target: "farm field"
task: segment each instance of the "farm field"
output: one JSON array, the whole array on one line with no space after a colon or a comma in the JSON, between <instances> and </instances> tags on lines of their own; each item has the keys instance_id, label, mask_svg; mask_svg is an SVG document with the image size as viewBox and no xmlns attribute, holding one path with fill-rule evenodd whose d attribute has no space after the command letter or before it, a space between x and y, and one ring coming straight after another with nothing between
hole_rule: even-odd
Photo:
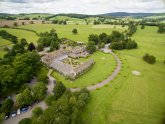
<instances>
[{"instance_id":1,"label":"farm field","mask_svg":"<svg viewBox=\"0 0 165 124\"><path fill-rule=\"evenodd\" d=\"M44 13L46 14L42 13L44 14L40 13L42 14L37 13L33 13L31 14L21 14L16 16L19 18L21 18L28 17L32 19L33 18L39 18L37 17L43 18L53 15L53 14Z\"/></svg>"},{"instance_id":2,"label":"farm field","mask_svg":"<svg viewBox=\"0 0 165 124\"><path fill-rule=\"evenodd\" d=\"M34 42L32 43L37 44L37 41L39 37L34 33L29 31L22 30L16 29L2 28L0 28L0 30L6 30L7 32L12 34L18 37L18 40L22 40L20 39L25 38L27 41L29 43Z\"/></svg>"},{"instance_id":3,"label":"farm field","mask_svg":"<svg viewBox=\"0 0 165 124\"><path fill-rule=\"evenodd\" d=\"M91 91L91 99L84 112L83 116L86 124L163 124L165 116L165 94L164 90L165 84L165 75L164 77L165 71L165 66L163 62L165 58L164 50L165 44L165 35L156 33L157 28L153 27L147 27L142 31L139 27L138 30L133 37L138 44L138 49L132 50L125 50L118 52L118 55L121 59L123 63L122 69L120 73L116 78L116 79L110 82L108 86L95 91ZM146 53L152 54L156 57L157 61L154 65L150 65L142 60L142 56ZM131 71L136 70L140 72L140 76L133 75Z\"/></svg>"},{"instance_id":4,"label":"farm field","mask_svg":"<svg viewBox=\"0 0 165 124\"><path fill-rule=\"evenodd\" d=\"M89 58L85 59L80 59L80 61L87 61L88 59L92 59L96 62L95 63L90 70L84 73L84 75L82 75L75 80L74 81L68 80L63 76L56 72L52 73L52 76L56 77L54 78L61 81L66 85L64 86L73 88L78 87L82 88L89 85L96 84L104 80L109 76L110 76L115 69L116 65L116 62L114 58L111 54L107 54L97 51L99 52L94 53L94 55L91 55Z\"/></svg>"},{"instance_id":5,"label":"farm field","mask_svg":"<svg viewBox=\"0 0 165 124\"><path fill-rule=\"evenodd\" d=\"M54 28L57 32L57 33L61 39L63 37L68 38L72 40L79 41L87 42L88 40L89 33L90 34L99 34L105 32L103 33L112 34L110 33L114 30L120 31L124 31L127 27L122 28L121 25L119 29L118 27L115 28L111 26L112 27L106 26L109 28L105 28L105 25L101 25L97 27L98 26L88 25L63 25L47 24L32 24L34 25L30 25L18 26L21 28L30 29L38 32L38 33L42 32L49 31ZM72 34L72 32L73 28L77 28L78 32L78 34L76 35Z\"/></svg>"}]
</instances>

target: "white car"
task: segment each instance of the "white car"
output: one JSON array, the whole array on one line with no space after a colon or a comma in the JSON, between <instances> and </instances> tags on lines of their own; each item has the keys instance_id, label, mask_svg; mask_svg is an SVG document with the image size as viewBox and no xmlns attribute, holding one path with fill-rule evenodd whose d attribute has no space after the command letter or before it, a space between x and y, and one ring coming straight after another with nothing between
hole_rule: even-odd
<instances>
[{"instance_id":1,"label":"white car","mask_svg":"<svg viewBox=\"0 0 165 124\"><path fill-rule=\"evenodd\" d=\"M17 111L17 115L20 115L21 113L19 108Z\"/></svg>"},{"instance_id":2,"label":"white car","mask_svg":"<svg viewBox=\"0 0 165 124\"><path fill-rule=\"evenodd\" d=\"M12 112L11 116L14 117L18 114L16 112Z\"/></svg>"}]
</instances>

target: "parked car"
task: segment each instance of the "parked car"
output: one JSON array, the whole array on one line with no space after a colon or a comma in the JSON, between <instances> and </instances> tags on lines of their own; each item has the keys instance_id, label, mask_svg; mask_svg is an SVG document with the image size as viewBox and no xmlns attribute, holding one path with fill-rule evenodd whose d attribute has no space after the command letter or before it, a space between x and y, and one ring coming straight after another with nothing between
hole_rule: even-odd
<instances>
[{"instance_id":1,"label":"parked car","mask_svg":"<svg viewBox=\"0 0 165 124\"><path fill-rule=\"evenodd\" d=\"M17 115L20 115L21 113L19 108L17 111Z\"/></svg>"},{"instance_id":2,"label":"parked car","mask_svg":"<svg viewBox=\"0 0 165 124\"><path fill-rule=\"evenodd\" d=\"M10 113L6 113L5 116L5 120L6 120L10 117Z\"/></svg>"},{"instance_id":3,"label":"parked car","mask_svg":"<svg viewBox=\"0 0 165 124\"><path fill-rule=\"evenodd\" d=\"M29 108L25 107L21 109L21 112L25 113L26 111L27 113L28 109Z\"/></svg>"},{"instance_id":4,"label":"parked car","mask_svg":"<svg viewBox=\"0 0 165 124\"><path fill-rule=\"evenodd\" d=\"M18 114L14 111L14 112L11 113L11 116L14 117Z\"/></svg>"}]
</instances>

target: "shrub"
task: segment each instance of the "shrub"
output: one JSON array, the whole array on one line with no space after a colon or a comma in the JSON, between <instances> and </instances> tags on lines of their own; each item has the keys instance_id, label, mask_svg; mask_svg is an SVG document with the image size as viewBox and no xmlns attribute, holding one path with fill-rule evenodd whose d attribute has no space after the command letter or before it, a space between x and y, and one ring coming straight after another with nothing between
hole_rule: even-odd
<instances>
[{"instance_id":1,"label":"shrub","mask_svg":"<svg viewBox=\"0 0 165 124\"><path fill-rule=\"evenodd\" d=\"M13 107L14 102L10 99L8 98L4 100L1 107L1 112L7 113L11 112L11 111Z\"/></svg>"},{"instance_id":2,"label":"shrub","mask_svg":"<svg viewBox=\"0 0 165 124\"><path fill-rule=\"evenodd\" d=\"M29 118L25 118L20 121L19 122L18 124L31 124L32 120Z\"/></svg>"},{"instance_id":3,"label":"shrub","mask_svg":"<svg viewBox=\"0 0 165 124\"><path fill-rule=\"evenodd\" d=\"M41 44L38 44L37 49L38 52L43 51L44 47L43 44L39 43Z\"/></svg>"},{"instance_id":4,"label":"shrub","mask_svg":"<svg viewBox=\"0 0 165 124\"><path fill-rule=\"evenodd\" d=\"M77 34L78 32L76 28L75 27L72 31L73 34Z\"/></svg>"},{"instance_id":5,"label":"shrub","mask_svg":"<svg viewBox=\"0 0 165 124\"><path fill-rule=\"evenodd\" d=\"M34 117L39 117L43 112L42 108L41 107L38 107L34 108L33 112L32 110L33 116Z\"/></svg>"},{"instance_id":6,"label":"shrub","mask_svg":"<svg viewBox=\"0 0 165 124\"><path fill-rule=\"evenodd\" d=\"M65 92L66 88L63 84L62 82L56 82L56 85L54 87L54 95L56 99L57 100L60 96L61 98L61 95Z\"/></svg>"},{"instance_id":7,"label":"shrub","mask_svg":"<svg viewBox=\"0 0 165 124\"><path fill-rule=\"evenodd\" d=\"M54 95L50 95L46 97L45 101L48 106L52 105L53 101L57 100L56 99Z\"/></svg>"},{"instance_id":8,"label":"shrub","mask_svg":"<svg viewBox=\"0 0 165 124\"><path fill-rule=\"evenodd\" d=\"M137 43L134 41L129 41L126 43L126 47L124 48L128 49L132 49L137 48Z\"/></svg>"},{"instance_id":9,"label":"shrub","mask_svg":"<svg viewBox=\"0 0 165 124\"><path fill-rule=\"evenodd\" d=\"M156 58L154 56L147 54L146 53L143 57L143 60L149 63L150 64L154 64L156 62Z\"/></svg>"}]
</instances>

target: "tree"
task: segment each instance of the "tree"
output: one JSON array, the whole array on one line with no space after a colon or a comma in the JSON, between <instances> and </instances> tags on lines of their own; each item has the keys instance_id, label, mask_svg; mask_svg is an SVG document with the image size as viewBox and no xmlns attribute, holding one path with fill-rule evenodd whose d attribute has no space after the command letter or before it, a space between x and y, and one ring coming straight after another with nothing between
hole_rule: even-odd
<instances>
[{"instance_id":1,"label":"tree","mask_svg":"<svg viewBox=\"0 0 165 124\"><path fill-rule=\"evenodd\" d=\"M14 102L10 99L8 98L6 99L2 102L1 111L1 112L6 113L10 113L13 107Z\"/></svg>"},{"instance_id":2,"label":"tree","mask_svg":"<svg viewBox=\"0 0 165 124\"><path fill-rule=\"evenodd\" d=\"M99 39L98 35L94 34L90 34L88 38L88 41L92 41L96 44L98 44L99 40Z\"/></svg>"},{"instance_id":3,"label":"tree","mask_svg":"<svg viewBox=\"0 0 165 124\"><path fill-rule=\"evenodd\" d=\"M46 68L44 67L42 67L38 73L37 76L37 81L42 82L46 84L48 83L48 79L47 72L48 72Z\"/></svg>"},{"instance_id":4,"label":"tree","mask_svg":"<svg viewBox=\"0 0 165 124\"><path fill-rule=\"evenodd\" d=\"M158 27L158 31L156 32L161 33L165 33L165 25L164 24L160 24Z\"/></svg>"},{"instance_id":5,"label":"tree","mask_svg":"<svg viewBox=\"0 0 165 124\"><path fill-rule=\"evenodd\" d=\"M27 46L28 44L26 39L24 38L21 39L21 43L23 46Z\"/></svg>"},{"instance_id":6,"label":"tree","mask_svg":"<svg viewBox=\"0 0 165 124\"><path fill-rule=\"evenodd\" d=\"M134 41L129 41L126 43L126 47L124 48L128 49L132 49L137 48L137 43Z\"/></svg>"},{"instance_id":7,"label":"tree","mask_svg":"<svg viewBox=\"0 0 165 124\"><path fill-rule=\"evenodd\" d=\"M38 52L43 51L44 47L43 44L39 43L37 47L37 50Z\"/></svg>"},{"instance_id":8,"label":"tree","mask_svg":"<svg viewBox=\"0 0 165 124\"><path fill-rule=\"evenodd\" d=\"M28 46L28 50L31 51L35 50L36 49L34 44L31 42Z\"/></svg>"},{"instance_id":9,"label":"tree","mask_svg":"<svg viewBox=\"0 0 165 124\"><path fill-rule=\"evenodd\" d=\"M101 33L99 36L99 42L103 42L106 43L107 41L106 42L107 38L107 34L105 33Z\"/></svg>"},{"instance_id":10,"label":"tree","mask_svg":"<svg viewBox=\"0 0 165 124\"><path fill-rule=\"evenodd\" d=\"M78 32L76 28L75 27L72 31L73 34L77 34Z\"/></svg>"},{"instance_id":11,"label":"tree","mask_svg":"<svg viewBox=\"0 0 165 124\"><path fill-rule=\"evenodd\" d=\"M16 86L20 87L22 83L23 84L27 82L31 79L32 79L33 76L36 75L37 71L40 70L41 64L40 60L40 56L34 51L32 52L28 52L21 55L17 56L16 57L12 63L14 70L16 75L14 81L13 81L15 85Z\"/></svg>"},{"instance_id":12,"label":"tree","mask_svg":"<svg viewBox=\"0 0 165 124\"><path fill-rule=\"evenodd\" d=\"M18 124L31 124L32 120L29 118L25 118L20 121L19 122Z\"/></svg>"},{"instance_id":13,"label":"tree","mask_svg":"<svg viewBox=\"0 0 165 124\"><path fill-rule=\"evenodd\" d=\"M110 48L117 50L121 50L124 49L124 45L122 41L118 42L112 42L110 46Z\"/></svg>"},{"instance_id":14,"label":"tree","mask_svg":"<svg viewBox=\"0 0 165 124\"><path fill-rule=\"evenodd\" d=\"M89 41L86 48L88 52L92 54L92 53L96 51L96 49L95 42L91 41Z\"/></svg>"},{"instance_id":15,"label":"tree","mask_svg":"<svg viewBox=\"0 0 165 124\"><path fill-rule=\"evenodd\" d=\"M143 23L141 26L141 29L144 29L145 27L145 25Z\"/></svg>"},{"instance_id":16,"label":"tree","mask_svg":"<svg viewBox=\"0 0 165 124\"><path fill-rule=\"evenodd\" d=\"M41 115L42 115L43 111L41 107L37 107L33 109L32 114L33 112L33 117L37 118L38 117Z\"/></svg>"},{"instance_id":17,"label":"tree","mask_svg":"<svg viewBox=\"0 0 165 124\"><path fill-rule=\"evenodd\" d=\"M57 100L60 96L61 98L61 95L65 92L66 88L63 84L62 82L56 82L56 86L55 84L54 88L53 92L54 90L54 95L56 99Z\"/></svg>"},{"instance_id":18,"label":"tree","mask_svg":"<svg viewBox=\"0 0 165 124\"><path fill-rule=\"evenodd\" d=\"M50 95L46 97L45 101L48 106L52 105L53 101L56 101L56 99L54 95Z\"/></svg>"},{"instance_id":19,"label":"tree","mask_svg":"<svg viewBox=\"0 0 165 124\"><path fill-rule=\"evenodd\" d=\"M25 22L22 22L22 25L25 25Z\"/></svg>"},{"instance_id":20,"label":"tree","mask_svg":"<svg viewBox=\"0 0 165 124\"><path fill-rule=\"evenodd\" d=\"M5 115L4 113L0 113L0 124L4 121Z\"/></svg>"},{"instance_id":21,"label":"tree","mask_svg":"<svg viewBox=\"0 0 165 124\"><path fill-rule=\"evenodd\" d=\"M39 100L43 100L45 98L46 94L46 92L47 88L45 84L41 82L36 83L33 87L32 90L34 94L35 99Z\"/></svg>"},{"instance_id":22,"label":"tree","mask_svg":"<svg viewBox=\"0 0 165 124\"><path fill-rule=\"evenodd\" d=\"M100 42L98 45L99 50L100 49L105 47L105 43L104 42Z\"/></svg>"},{"instance_id":23,"label":"tree","mask_svg":"<svg viewBox=\"0 0 165 124\"><path fill-rule=\"evenodd\" d=\"M154 56L147 54L146 53L143 57L143 60L150 64L154 64L156 62L156 58Z\"/></svg>"},{"instance_id":24,"label":"tree","mask_svg":"<svg viewBox=\"0 0 165 124\"><path fill-rule=\"evenodd\" d=\"M50 46L50 51L56 50L59 49L60 46L58 41L53 41L52 39Z\"/></svg>"},{"instance_id":25,"label":"tree","mask_svg":"<svg viewBox=\"0 0 165 124\"><path fill-rule=\"evenodd\" d=\"M16 104L19 108L20 107L27 105L25 106L30 105L33 103L34 99L34 97L33 97L29 88L26 88L23 92L16 95Z\"/></svg>"},{"instance_id":26,"label":"tree","mask_svg":"<svg viewBox=\"0 0 165 124\"><path fill-rule=\"evenodd\" d=\"M18 26L17 22L14 22L13 24L14 26Z\"/></svg>"},{"instance_id":27,"label":"tree","mask_svg":"<svg viewBox=\"0 0 165 124\"><path fill-rule=\"evenodd\" d=\"M34 24L34 22L32 21L30 21L30 24Z\"/></svg>"}]
</instances>

